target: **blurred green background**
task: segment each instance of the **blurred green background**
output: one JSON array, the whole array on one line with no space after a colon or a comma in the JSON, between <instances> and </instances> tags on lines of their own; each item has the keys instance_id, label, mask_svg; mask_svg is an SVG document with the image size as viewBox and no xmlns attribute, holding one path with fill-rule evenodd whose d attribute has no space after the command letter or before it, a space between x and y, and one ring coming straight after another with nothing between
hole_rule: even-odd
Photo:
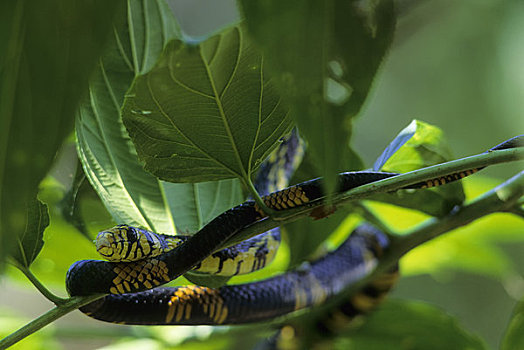
<instances>
[{"instance_id":1,"label":"blurred green background","mask_svg":"<svg viewBox=\"0 0 524 350\"><path fill-rule=\"evenodd\" d=\"M422 0L418 1L399 1L400 20L394 45L377 78L364 112L355 122L353 145L369 166L398 132L414 118L439 126L445 133L456 157L478 153L510 137L524 133L524 2L520 0ZM456 317L465 328L483 337L492 348L497 348L516 301L524 295L524 223L507 214L481 219L477 224L427 245L407 256L403 265L405 274L393 293L394 297L428 301ZM112 343L121 336L160 335L170 340L191 332L204 337L209 331L208 327L133 328L100 323L75 312L58 321L46 330L30 337L19 344L19 348L30 349L93 349ZM52 223L46 232L44 249L33 266L34 273L60 295L65 295L64 282L66 270L77 258L96 258L91 242L62 220L56 210L52 209ZM8 269L6 276L0 280L0 328L4 335L52 307L15 269ZM179 0L169 2L184 32L190 36L202 36L238 19L235 1L229 0ZM69 143L64 149L62 159L53 173L59 181L46 181L44 195L50 203L59 201L55 194L63 191L63 184L69 182L75 166L75 147ZM468 195L475 196L522 169L522 163L490 168L465 183ZM82 210L94 219L88 223L91 233L111 225L111 220L95 198L85 202ZM378 212L395 228L403 229L421 219L386 207L377 207ZM284 248L271 270L276 270L287 262ZM145 341L133 348L154 348L159 344ZM451 268L458 260L460 269ZM476 245L475 238L480 236L481 242ZM519 234L523 236L520 240L514 237Z\"/></svg>"}]
</instances>

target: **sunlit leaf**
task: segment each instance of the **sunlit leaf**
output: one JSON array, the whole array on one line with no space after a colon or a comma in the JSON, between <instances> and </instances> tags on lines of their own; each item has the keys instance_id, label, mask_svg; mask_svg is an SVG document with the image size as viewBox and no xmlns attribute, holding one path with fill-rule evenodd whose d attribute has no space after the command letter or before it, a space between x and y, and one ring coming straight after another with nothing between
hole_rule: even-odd
<instances>
[{"instance_id":1,"label":"sunlit leaf","mask_svg":"<svg viewBox=\"0 0 524 350\"><path fill-rule=\"evenodd\" d=\"M386 148L382 154L378 157L373 166L373 171L380 171L387 161L407 142L416 134L417 128L417 121L412 121L409 125L400 132L395 138Z\"/></svg>"},{"instance_id":2,"label":"sunlit leaf","mask_svg":"<svg viewBox=\"0 0 524 350\"><path fill-rule=\"evenodd\" d=\"M374 170L379 170L403 173L452 160L453 158L443 134L439 128L415 119L394 139L375 163ZM441 216L447 214L455 206L460 204L465 200L461 182L456 182L432 189L401 191L395 193L377 194L370 198L405 207L415 209L434 216Z\"/></svg>"},{"instance_id":3,"label":"sunlit leaf","mask_svg":"<svg viewBox=\"0 0 524 350\"><path fill-rule=\"evenodd\" d=\"M169 40L180 37L179 29L166 3L162 0L148 1L132 0L121 14L120 22L116 25L107 48L97 67L96 71L90 82L89 96L83 102L77 117L76 130L78 141L78 152L88 178L117 223L136 225L161 232L175 233L170 209L167 204L162 184L152 175L144 170L136 155L136 151L122 123L120 111L124 96L136 75L142 74L151 69Z\"/></svg>"},{"instance_id":4,"label":"sunlit leaf","mask_svg":"<svg viewBox=\"0 0 524 350\"><path fill-rule=\"evenodd\" d=\"M146 169L162 179L171 182L198 182L240 177L246 181L274 147L276 143L292 126L286 109L282 104L267 75L261 55L255 50L240 27L233 27L198 43L186 43L176 39L168 45L161 59L152 71L137 78L125 101L123 112L123 120L136 146L139 155L145 162Z\"/></svg>"},{"instance_id":5,"label":"sunlit leaf","mask_svg":"<svg viewBox=\"0 0 524 350\"><path fill-rule=\"evenodd\" d=\"M486 344L479 337L468 332L452 317L436 307L420 302L393 300L389 300L378 307L378 310L370 314L364 324L353 331L348 331L336 345L337 349L380 350L384 349L393 350L417 349L438 350L444 349L455 350L467 350L487 349Z\"/></svg>"},{"instance_id":6,"label":"sunlit leaf","mask_svg":"<svg viewBox=\"0 0 524 350\"><path fill-rule=\"evenodd\" d=\"M36 194L38 185L48 171L59 147L72 130L74 113L82 96L86 92L88 79L101 52L112 24L114 12L122 2L50 0L41 2L19 1L1 1L0 8L0 86L0 185L1 190L0 207L0 256L6 256L5 250L13 247L17 236L24 230L26 205Z\"/></svg>"},{"instance_id":7,"label":"sunlit leaf","mask_svg":"<svg viewBox=\"0 0 524 350\"><path fill-rule=\"evenodd\" d=\"M376 1L371 5L355 1L332 0L326 1L276 1L256 1L242 0L241 4L249 31L265 53L268 64L275 76L279 90L291 104L294 116L300 130L307 140L317 168L326 179L326 187L329 193L335 186L335 173L344 170L344 161L348 155L348 146L351 133L351 119L358 114L367 96L378 68L392 40L395 24L395 17L392 1L386 0Z\"/></svg>"},{"instance_id":8,"label":"sunlit leaf","mask_svg":"<svg viewBox=\"0 0 524 350\"><path fill-rule=\"evenodd\" d=\"M11 257L24 267L29 267L38 255L40 252L44 244L43 237L43 233L49 224L48 206L37 199L35 199L28 204L27 213L26 226L24 232L17 236L17 248L13 252Z\"/></svg>"}]
</instances>

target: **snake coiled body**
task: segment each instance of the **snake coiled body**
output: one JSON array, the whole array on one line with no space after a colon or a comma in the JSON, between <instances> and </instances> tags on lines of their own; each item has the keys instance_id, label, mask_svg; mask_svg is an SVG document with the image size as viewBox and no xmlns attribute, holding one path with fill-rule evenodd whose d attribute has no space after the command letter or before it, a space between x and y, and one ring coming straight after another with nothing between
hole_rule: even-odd
<instances>
[{"instance_id":1,"label":"snake coiled body","mask_svg":"<svg viewBox=\"0 0 524 350\"><path fill-rule=\"evenodd\" d=\"M190 286L170 288L159 288L137 293L110 295L81 308L81 311L99 320L129 324L150 325L167 325L171 324L186 325L214 325L256 322L284 315L293 311L320 304L369 274L375 267L380 257L389 244L389 239L385 234L370 226L362 227L355 231L338 249L307 265L272 278L257 282L238 285L227 285L217 289L197 286ZM353 306L364 309L368 307L365 302L353 302ZM366 297L362 296L358 300L363 301Z\"/></svg>"},{"instance_id":2,"label":"snake coiled body","mask_svg":"<svg viewBox=\"0 0 524 350\"><path fill-rule=\"evenodd\" d=\"M76 262L68 272L66 283L70 295L87 295L106 292L111 294L80 309L92 317L111 322L136 324L229 324L262 321L306 307L317 305L366 276L376 264L380 256L377 252L387 248L389 240L384 234L373 230L354 234L337 250L310 264L310 268L303 270L294 270L268 280L235 286L225 286L215 290L197 286L159 289L144 291L165 283L196 266L229 240L242 229L266 217L253 201L247 201L220 215L182 244L155 257L133 262L111 262L87 260ZM321 179L313 179L264 196L263 200L271 209L280 210L305 205L324 198ZM338 191L343 192L355 187L398 175L397 173L372 172L346 172L338 175ZM479 169L472 169L412 185L404 188L421 188L435 186L458 180ZM520 146L524 137L520 136L505 142L491 149L496 150ZM351 301L346 310L348 315L365 307L366 303L361 299L361 303ZM383 295L391 286L386 282L379 294Z\"/></svg>"}]
</instances>

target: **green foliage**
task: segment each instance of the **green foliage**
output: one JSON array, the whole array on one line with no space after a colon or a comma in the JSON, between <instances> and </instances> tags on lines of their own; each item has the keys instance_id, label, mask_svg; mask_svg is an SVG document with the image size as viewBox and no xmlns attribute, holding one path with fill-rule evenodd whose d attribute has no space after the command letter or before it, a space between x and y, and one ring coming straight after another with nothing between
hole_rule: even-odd
<instances>
[{"instance_id":1,"label":"green foliage","mask_svg":"<svg viewBox=\"0 0 524 350\"><path fill-rule=\"evenodd\" d=\"M138 160L135 149L122 123L120 112L125 94L135 77L150 70L160 55L166 43L174 38L180 37L178 26L164 1L144 1L134 0L129 2L126 11L120 12L107 48L102 57L90 82L89 95L82 102L77 116L76 133L78 140L78 153L91 184L98 193L116 222L136 225L162 232L175 233L170 210L166 202L164 186L158 179L143 170L142 165Z\"/></svg>"},{"instance_id":2,"label":"green foliage","mask_svg":"<svg viewBox=\"0 0 524 350\"><path fill-rule=\"evenodd\" d=\"M226 210L235 206L243 201L244 196L238 179L227 179L225 180L205 182L191 184L177 183L163 183L167 200L172 211L178 233L193 233L197 231L214 218Z\"/></svg>"},{"instance_id":3,"label":"green foliage","mask_svg":"<svg viewBox=\"0 0 524 350\"><path fill-rule=\"evenodd\" d=\"M25 231L17 237L17 249L13 251L12 258L17 261L17 263L26 268L28 268L39 254L44 244L43 237L44 230L46 229L49 224L48 206L37 199L36 199L28 204L27 215L27 219Z\"/></svg>"},{"instance_id":4,"label":"green foliage","mask_svg":"<svg viewBox=\"0 0 524 350\"><path fill-rule=\"evenodd\" d=\"M410 125L403 129L378 158L374 165L373 170L378 171L382 170L402 173L453 160L442 132L439 128L420 121L414 120ZM463 202L464 196L461 183L458 182L447 186L424 190L415 190L397 191L393 193L384 193L373 195L370 199L387 203L391 203L397 206L414 209L430 215L441 216L447 214L454 206ZM298 264L314 252L318 247L340 224L354 209L346 207L340 209L334 214L327 218L313 221L309 220L302 220L286 225L286 229L289 234L289 244L291 248L291 265ZM310 165L311 161L309 157L303 166L299 168L297 177L302 181L314 177L315 172ZM355 155L352 159L359 159ZM380 221L375 223L380 225Z\"/></svg>"},{"instance_id":5,"label":"green foliage","mask_svg":"<svg viewBox=\"0 0 524 350\"><path fill-rule=\"evenodd\" d=\"M389 349L393 350L420 349L441 349L460 350L467 349L476 350L487 349L485 343L477 336L471 334L462 328L455 319L437 308L421 302L389 300L385 303L375 312L371 314L362 326L346 334L347 338L337 342L336 349Z\"/></svg>"},{"instance_id":6,"label":"green foliage","mask_svg":"<svg viewBox=\"0 0 524 350\"><path fill-rule=\"evenodd\" d=\"M233 27L198 43L188 43L178 40L172 41L166 48L162 57L153 70L137 78L126 99L123 109L123 120L137 148L138 154L145 162L146 169L161 179L172 182L198 182L239 177L246 184L250 183L253 172L275 146L277 141L291 128L291 122L287 117L287 110L276 93L268 76L261 56L250 43L241 27Z\"/></svg>"},{"instance_id":7,"label":"green foliage","mask_svg":"<svg viewBox=\"0 0 524 350\"><path fill-rule=\"evenodd\" d=\"M393 7L393 1L383 0L363 5L355 1L332 0L326 1L256 1L240 0L249 31L265 53L268 64L275 76L279 90L291 105L296 122L309 144L309 150L321 175L326 178L326 187L328 194L335 189L335 173L344 170L344 162L350 155L348 147L352 126L352 118L358 114L368 94L371 84L379 66L392 41L396 18Z\"/></svg>"},{"instance_id":8,"label":"green foliage","mask_svg":"<svg viewBox=\"0 0 524 350\"><path fill-rule=\"evenodd\" d=\"M0 6L1 35L0 40L0 124L0 256L5 257L15 243L15 237L24 231L27 203L35 197L39 183L50 169L55 154L65 138L72 130L74 113L80 99L84 94L88 78L101 52L115 12L121 2L94 1L77 3L65 0L53 0L44 2L14 1L4 1Z\"/></svg>"},{"instance_id":9,"label":"green foliage","mask_svg":"<svg viewBox=\"0 0 524 350\"><path fill-rule=\"evenodd\" d=\"M414 120L403 130L397 136L375 162L373 169L377 170L403 173L452 160L453 158L443 134L439 128L420 121ZM425 190L407 191L401 191L391 194L381 194L373 196L372 199L408 208L415 209L434 216L442 216L448 213L453 207L462 203L465 199L461 182L456 182L444 186Z\"/></svg>"},{"instance_id":10,"label":"green foliage","mask_svg":"<svg viewBox=\"0 0 524 350\"><path fill-rule=\"evenodd\" d=\"M96 257L92 243L71 232L75 230L62 219L69 219L88 237L113 220L168 233L194 233L220 213L246 199L240 183L249 187L253 173L279 140L293 126L288 107L309 143L310 156L296 174L295 183L323 174L332 190L336 171L364 168L361 159L349 145L353 119L361 110L381 62L390 45L396 20L392 0L381 0L364 4L359 1L258 2L241 1L247 24L230 27L200 41L183 40L177 24L164 1L129 0L125 8L98 2L74 5L56 0L49 3L29 6L24 2L0 4L1 47L6 54L0 58L0 140L0 182L2 190L0 205L0 247L4 250L7 231L10 240L18 244L12 255L17 264L36 273L47 282L62 284L66 269L75 259ZM465 201L461 182L436 189L376 195L372 199L390 204L367 202L363 206L339 208L336 214L321 220L300 220L285 226L287 244L269 269L231 280L236 283L266 278L322 252L322 243L329 235L331 241L340 241L362 219L383 223L393 231L407 230L427 219L427 213L438 218ZM412 250L402 261L403 274L430 274L438 279L445 271L465 270L504 281L517 275L517 268L496 243L522 241L522 222L507 213L486 218ZM464 330L452 317L424 303L392 301L387 303L359 328L343 334L335 343L340 348L377 349L486 349L482 340ZM415 120L396 137L377 160L373 168L404 173L453 159L440 128ZM38 185L48 171L58 147L71 130L71 118L80 100L76 123L78 153L88 179L110 213L111 219L94 198L78 197L83 173L79 170L70 192L62 202L67 214L62 217L57 210L59 189L50 190L48 181L41 184L39 196L46 204L33 200ZM178 348L244 348L271 334L263 324L245 328L213 329L211 337L180 334ZM522 305L518 305L509 326L502 350L522 347ZM130 346L166 347L168 337L148 331L133 336L154 338L127 341L109 348L126 348ZM186 274L191 282L217 287L227 282L228 278ZM32 348L55 346L43 332L23 344ZM0 318L2 336L15 329L10 318ZM479 194L494 185L472 181ZM49 224L48 205L51 218L44 247L43 232ZM95 65L88 89L84 89L87 77ZM107 31L112 33L102 52Z\"/></svg>"}]
</instances>

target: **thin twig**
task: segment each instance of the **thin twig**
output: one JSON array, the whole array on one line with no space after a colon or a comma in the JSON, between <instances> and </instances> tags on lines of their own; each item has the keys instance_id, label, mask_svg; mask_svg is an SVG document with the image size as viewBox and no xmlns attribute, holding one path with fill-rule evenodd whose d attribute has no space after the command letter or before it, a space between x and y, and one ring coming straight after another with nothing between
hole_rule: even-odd
<instances>
[{"instance_id":1,"label":"thin twig","mask_svg":"<svg viewBox=\"0 0 524 350\"><path fill-rule=\"evenodd\" d=\"M59 297L46 288L38 279L32 272L29 268L19 264L15 259L9 262L21 271L38 290L41 294L57 306L62 304L69 299Z\"/></svg>"}]
</instances>

